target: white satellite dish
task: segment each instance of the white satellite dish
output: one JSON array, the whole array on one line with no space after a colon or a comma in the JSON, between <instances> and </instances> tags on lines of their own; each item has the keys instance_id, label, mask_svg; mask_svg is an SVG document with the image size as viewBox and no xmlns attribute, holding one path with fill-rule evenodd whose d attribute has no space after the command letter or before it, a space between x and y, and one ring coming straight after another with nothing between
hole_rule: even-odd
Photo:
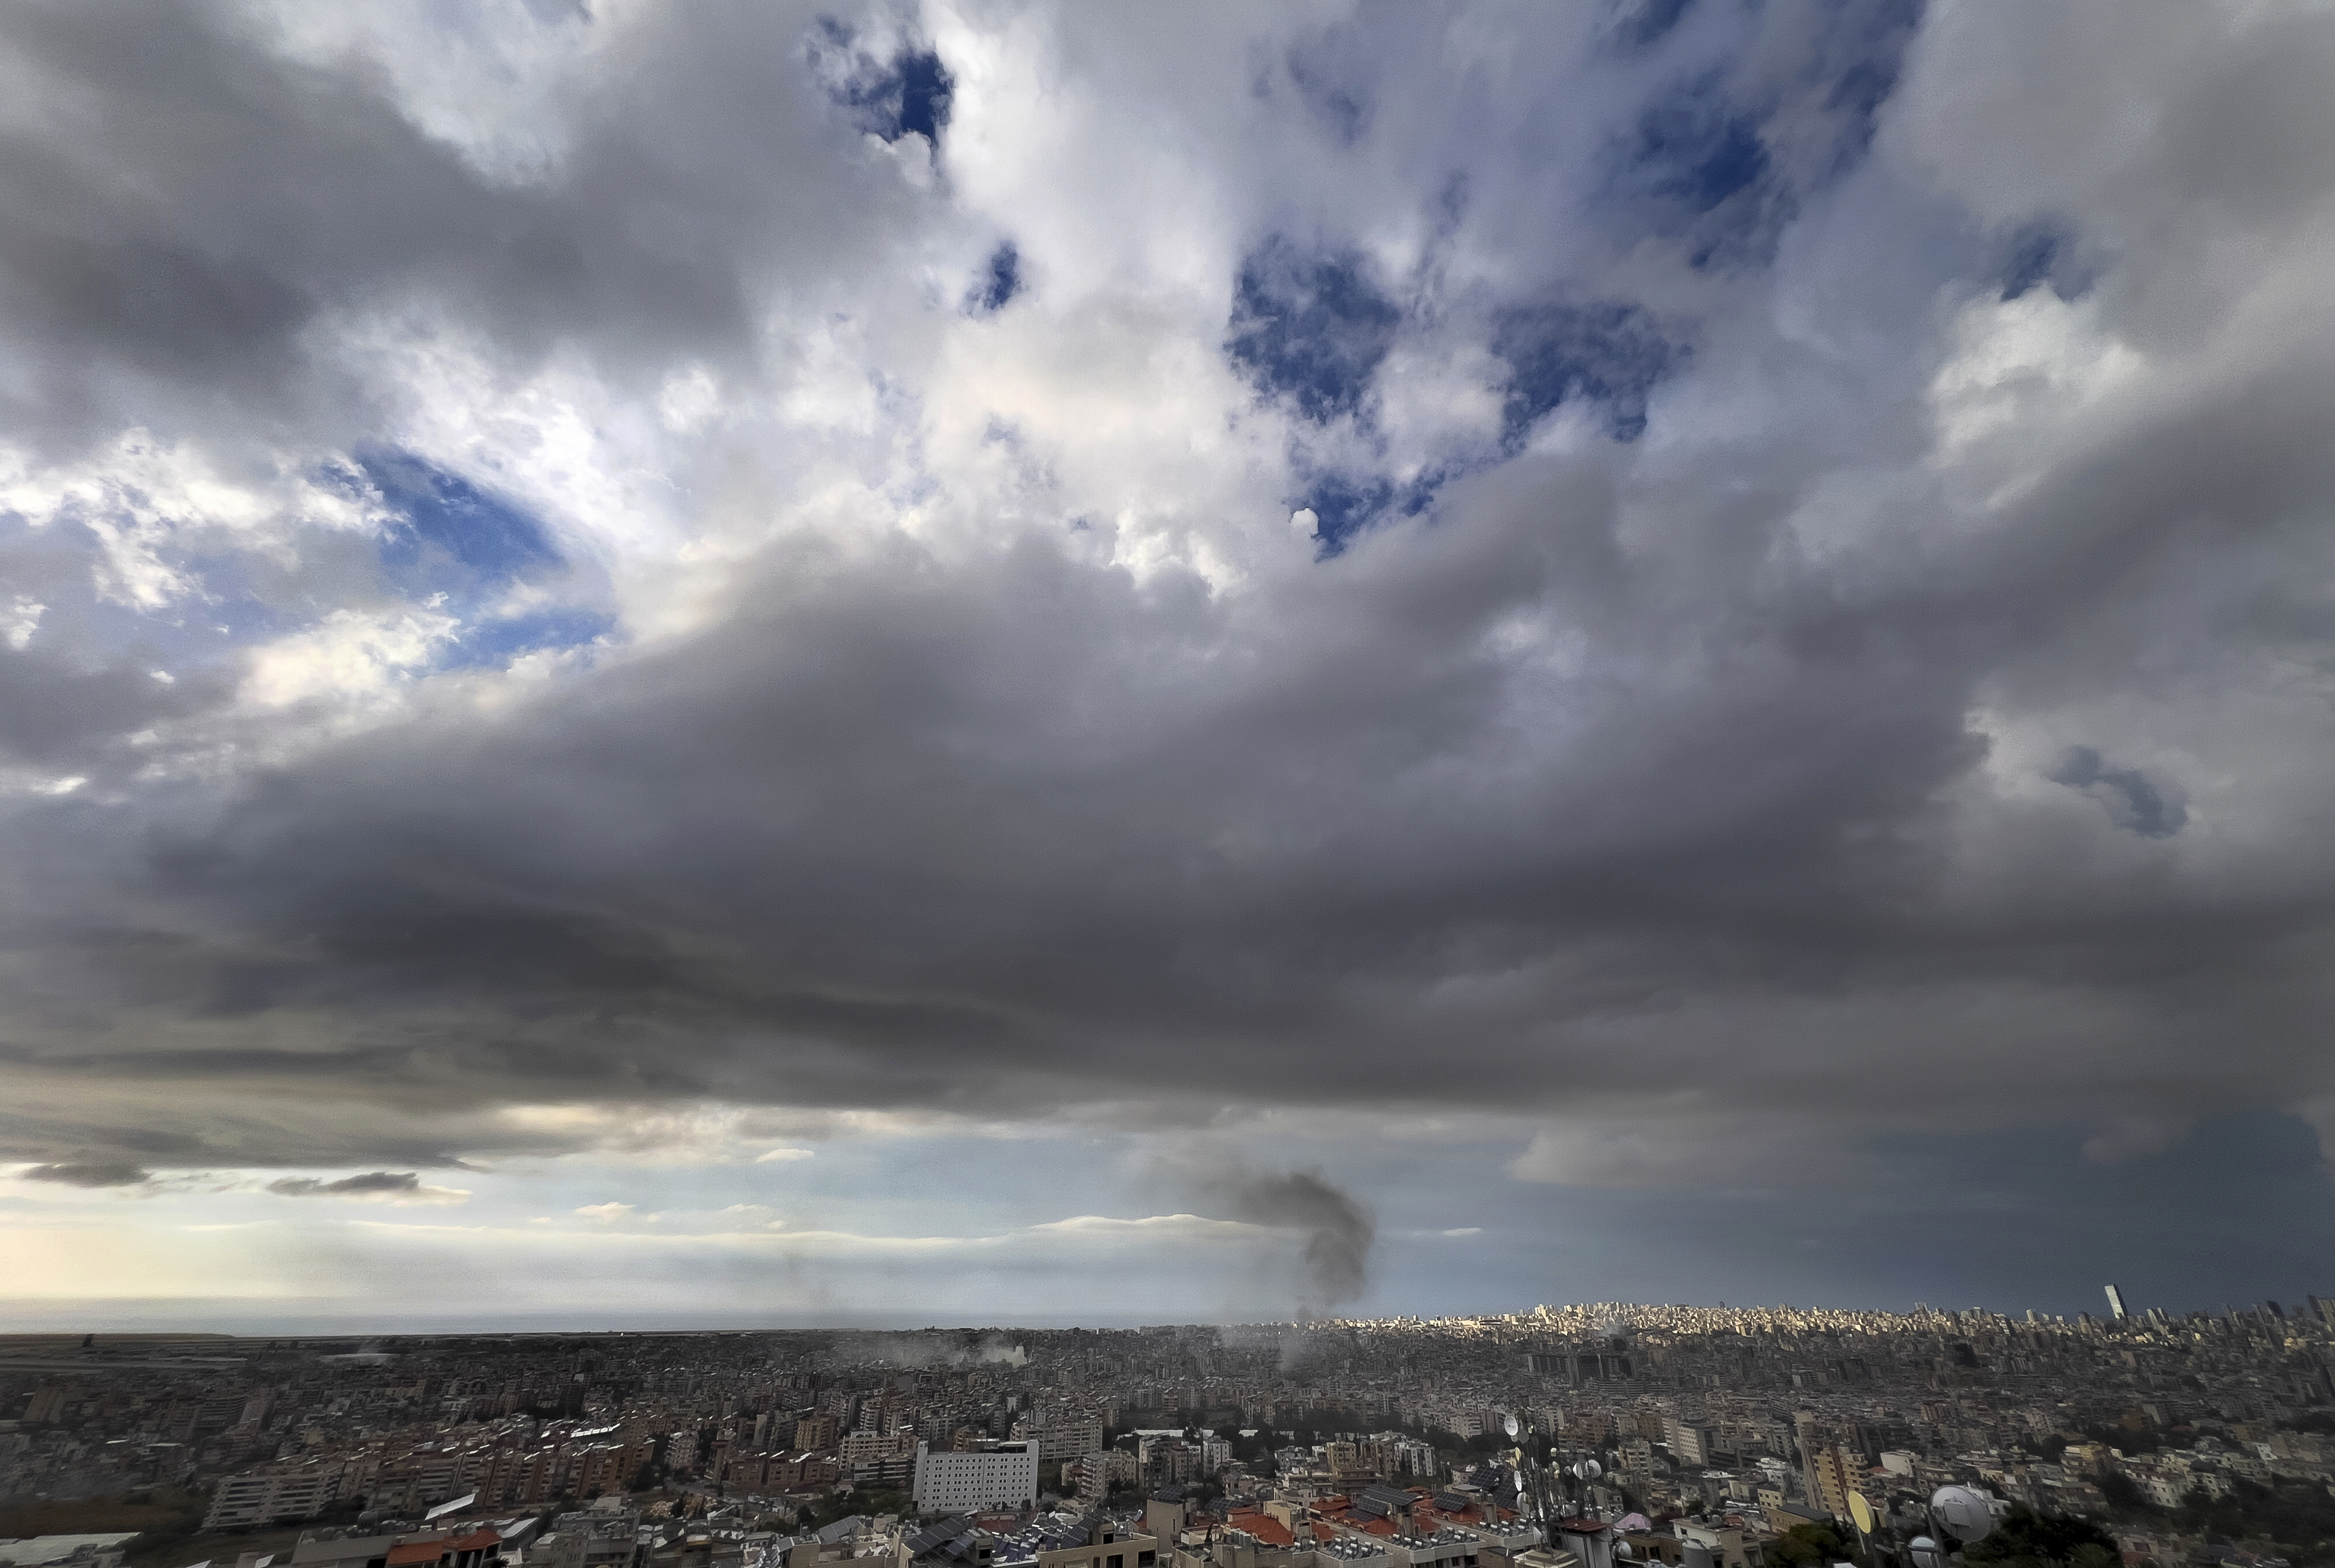
<instances>
[{"instance_id":1,"label":"white satellite dish","mask_svg":"<svg viewBox=\"0 0 2335 1568\"><path fill-rule=\"evenodd\" d=\"M1915 1568L1945 1568L1946 1554L1936 1540L1925 1535L1914 1537L1909 1545L1909 1552Z\"/></svg>"},{"instance_id":2,"label":"white satellite dish","mask_svg":"<svg viewBox=\"0 0 2335 1568\"><path fill-rule=\"evenodd\" d=\"M1504 1414L1502 1424L1506 1435L1511 1439L1516 1437L1520 1429L1518 1421L1513 1413Z\"/></svg>"},{"instance_id":3,"label":"white satellite dish","mask_svg":"<svg viewBox=\"0 0 2335 1568\"><path fill-rule=\"evenodd\" d=\"M1603 1468L1595 1459L1584 1459L1572 1466L1572 1473L1582 1482L1594 1482L1603 1475Z\"/></svg>"},{"instance_id":4,"label":"white satellite dish","mask_svg":"<svg viewBox=\"0 0 2335 1568\"><path fill-rule=\"evenodd\" d=\"M1992 1530L1995 1519L1984 1495L1966 1486L1952 1485L1940 1488L1930 1499L1930 1509L1934 1522L1966 1545L1982 1539Z\"/></svg>"}]
</instances>

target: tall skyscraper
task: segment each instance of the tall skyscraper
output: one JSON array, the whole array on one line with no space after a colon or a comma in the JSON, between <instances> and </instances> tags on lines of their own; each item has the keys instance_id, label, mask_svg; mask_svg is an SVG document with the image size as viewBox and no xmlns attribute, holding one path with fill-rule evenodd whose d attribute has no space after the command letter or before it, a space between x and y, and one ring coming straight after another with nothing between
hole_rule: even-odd
<instances>
[{"instance_id":1,"label":"tall skyscraper","mask_svg":"<svg viewBox=\"0 0 2335 1568\"><path fill-rule=\"evenodd\" d=\"M2112 1321L2123 1321L2127 1315L2119 1287L2114 1284L2109 1284L2105 1287L2106 1295Z\"/></svg>"}]
</instances>

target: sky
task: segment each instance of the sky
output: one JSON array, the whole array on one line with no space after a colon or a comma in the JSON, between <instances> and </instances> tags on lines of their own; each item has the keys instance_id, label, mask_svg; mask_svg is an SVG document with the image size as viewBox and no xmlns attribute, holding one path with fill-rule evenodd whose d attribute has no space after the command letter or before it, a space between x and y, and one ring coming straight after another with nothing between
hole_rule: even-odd
<instances>
[{"instance_id":1,"label":"sky","mask_svg":"<svg viewBox=\"0 0 2335 1568\"><path fill-rule=\"evenodd\" d=\"M2266 0L1608 0L1568 5L883 4L19 0L0 9L0 1327L1142 1323L1488 1312L1613 1300L2100 1311L2102 1284L2175 1311L2335 1290L2335 10Z\"/></svg>"}]
</instances>

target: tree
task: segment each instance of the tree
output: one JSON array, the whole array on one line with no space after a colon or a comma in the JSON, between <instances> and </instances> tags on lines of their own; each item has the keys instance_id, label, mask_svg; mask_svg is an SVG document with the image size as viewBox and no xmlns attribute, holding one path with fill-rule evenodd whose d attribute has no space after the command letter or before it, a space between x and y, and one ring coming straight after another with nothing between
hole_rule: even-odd
<instances>
[{"instance_id":1,"label":"tree","mask_svg":"<svg viewBox=\"0 0 2335 1568\"><path fill-rule=\"evenodd\" d=\"M2101 1476L2098 1483L2102 1495L2116 1513L2126 1516L2146 1514L2153 1511L2154 1506L2140 1486L2130 1477L2119 1471L2110 1471Z\"/></svg>"},{"instance_id":2,"label":"tree","mask_svg":"<svg viewBox=\"0 0 2335 1568\"><path fill-rule=\"evenodd\" d=\"M1828 1564L1840 1560L1846 1553L1845 1544L1836 1533L1827 1526L1811 1522L1796 1524L1779 1537L1767 1553L1770 1560L1790 1568Z\"/></svg>"},{"instance_id":3,"label":"tree","mask_svg":"<svg viewBox=\"0 0 2335 1568\"><path fill-rule=\"evenodd\" d=\"M1981 1564L2000 1564L2010 1568L2109 1568L2119 1560L2114 1541L2089 1520L2071 1515L2040 1515L2024 1505L2018 1505L1983 1539L1965 1547L1964 1557L1975 1568ZM2086 1553L2080 1563L2077 1561L2078 1552Z\"/></svg>"}]
</instances>

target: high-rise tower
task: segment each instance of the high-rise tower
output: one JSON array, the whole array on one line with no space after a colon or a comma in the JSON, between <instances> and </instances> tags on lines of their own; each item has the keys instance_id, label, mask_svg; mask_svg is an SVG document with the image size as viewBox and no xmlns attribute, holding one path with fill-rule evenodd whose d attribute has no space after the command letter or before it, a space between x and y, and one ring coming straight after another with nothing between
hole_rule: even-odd
<instances>
[{"instance_id":1,"label":"high-rise tower","mask_svg":"<svg viewBox=\"0 0 2335 1568\"><path fill-rule=\"evenodd\" d=\"M2127 1314L2119 1288L2113 1283L2104 1287L2111 1318L2117 1321L2125 1321Z\"/></svg>"}]
</instances>

